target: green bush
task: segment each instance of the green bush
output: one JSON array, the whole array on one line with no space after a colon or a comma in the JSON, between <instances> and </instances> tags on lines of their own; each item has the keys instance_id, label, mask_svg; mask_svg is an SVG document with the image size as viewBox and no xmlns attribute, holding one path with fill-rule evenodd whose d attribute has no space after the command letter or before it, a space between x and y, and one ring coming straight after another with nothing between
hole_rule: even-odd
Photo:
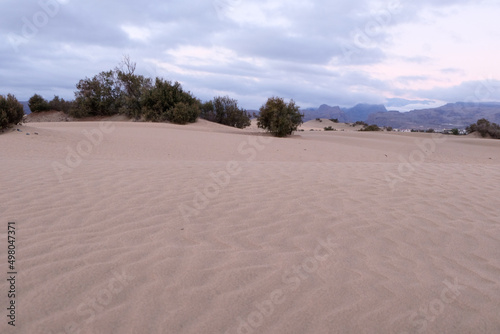
<instances>
[{"instance_id":1,"label":"green bush","mask_svg":"<svg viewBox=\"0 0 500 334\"><path fill-rule=\"evenodd\" d=\"M488 135L495 139L500 139L500 125L499 125L495 123L490 123L486 118L485 120L484 118L477 121L476 124L472 124L467 127L466 130L469 133L478 132L482 137L486 137Z\"/></svg>"},{"instance_id":2,"label":"green bush","mask_svg":"<svg viewBox=\"0 0 500 334\"><path fill-rule=\"evenodd\" d=\"M35 112L40 112L49 111L50 109L49 102L46 100L41 96L37 94L34 94L29 100L28 104L31 111L32 112L37 113Z\"/></svg>"},{"instance_id":3,"label":"green bush","mask_svg":"<svg viewBox=\"0 0 500 334\"><path fill-rule=\"evenodd\" d=\"M184 91L178 82L173 83L157 77L153 85L153 79L135 74L136 64L130 61L129 57L125 57L121 64L113 70L102 72L92 78L87 78L80 80L76 87L75 100L70 104L71 108L64 104L62 109L69 109L69 115L76 117L101 116L108 116L116 114L123 114L136 119L143 118L148 121L160 122L165 121L181 124L195 122L199 115L201 103L189 92ZM242 123L232 114L228 114L227 119L230 124L240 126L247 123ZM51 104L56 105L67 102L56 97Z\"/></svg>"},{"instance_id":4,"label":"green bush","mask_svg":"<svg viewBox=\"0 0 500 334\"><path fill-rule=\"evenodd\" d=\"M325 131L336 131L336 129L335 129L331 126L327 126L329 127L325 127L324 130Z\"/></svg>"},{"instance_id":5,"label":"green bush","mask_svg":"<svg viewBox=\"0 0 500 334\"><path fill-rule=\"evenodd\" d=\"M335 123L339 123L339 120L337 119L331 119L329 120Z\"/></svg>"},{"instance_id":6,"label":"green bush","mask_svg":"<svg viewBox=\"0 0 500 334\"><path fill-rule=\"evenodd\" d=\"M374 124L372 125L366 126L362 129L358 130L361 131L381 131L382 129L376 125Z\"/></svg>"},{"instance_id":7,"label":"green bush","mask_svg":"<svg viewBox=\"0 0 500 334\"><path fill-rule=\"evenodd\" d=\"M164 80L160 78L156 78L155 85L149 90L144 93L142 100L142 110L146 120L155 121L169 121L174 123L183 124L195 122L198 117L200 112L199 108L200 102L188 92L183 91L182 86L177 81L173 84L169 81ZM185 105L177 105L181 103Z\"/></svg>"},{"instance_id":8,"label":"green bush","mask_svg":"<svg viewBox=\"0 0 500 334\"><path fill-rule=\"evenodd\" d=\"M199 109L198 105L194 104L186 104L182 102L179 102L171 109L167 112L167 120L173 123L178 124L184 124L191 123L195 122L199 115Z\"/></svg>"},{"instance_id":9,"label":"green bush","mask_svg":"<svg viewBox=\"0 0 500 334\"><path fill-rule=\"evenodd\" d=\"M113 115L118 113L121 105L121 85L118 79L115 71L108 71L106 72L102 72L91 79L87 78L80 80L76 87L79 91L75 92L76 97L73 108L71 109L70 114L75 117L100 116L106 116Z\"/></svg>"},{"instance_id":10,"label":"green bush","mask_svg":"<svg viewBox=\"0 0 500 334\"><path fill-rule=\"evenodd\" d=\"M71 110L73 103L72 101L65 101L65 100L58 97L59 96L54 96L54 98L48 103L49 105L49 110L61 111L67 114Z\"/></svg>"},{"instance_id":11,"label":"green bush","mask_svg":"<svg viewBox=\"0 0 500 334\"><path fill-rule=\"evenodd\" d=\"M8 93L7 97L0 95L0 129L9 127L9 125L14 124L14 125L19 123L22 121L24 114L24 110L22 104L18 102L18 100L12 95Z\"/></svg>"},{"instance_id":12,"label":"green bush","mask_svg":"<svg viewBox=\"0 0 500 334\"><path fill-rule=\"evenodd\" d=\"M357 127L355 126L360 125L364 127L366 127L369 125L365 122L361 121L357 121L351 125L353 126L351 127Z\"/></svg>"},{"instance_id":13,"label":"green bush","mask_svg":"<svg viewBox=\"0 0 500 334\"><path fill-rule=\"evenodd\" d=\"M246 110L238 107L237 100L232 99L227 96L223 97L214 97L214 99L203 104L201 108L201 112L200 117L209 121L238 128L245 128L251 124L250 115Z\"/></svg>"},{"instance_id":14,"label":"green bush","mask_svg":"<svg viewBox=\"0 0 500 334\"><path fill-rule=\"evenodd\" d=\"M284 137L292 134L303 122L304 115L299 112L299 108L292 99L287 105L282 98L277 97L273 97L268 99L266 103L260 108L260 113L257 119L258 121L258 127L266 130L275 136L280 137Z\"/></svg>"},{"instance_id":15,"label":"green bush","mask_svg":"<svg viewBox=\"0 0 500 334\"><path fill-rule=\"evenodd\" d=\"M135 119L140 119L142 112L142 100L145 93L152 89L152 79L144 77L145 76L135 74L136 64L132 62L128 56L126 56L120 65L115 70L116 75L121 89L120 113Z\"/></svg>"}]
</instances>

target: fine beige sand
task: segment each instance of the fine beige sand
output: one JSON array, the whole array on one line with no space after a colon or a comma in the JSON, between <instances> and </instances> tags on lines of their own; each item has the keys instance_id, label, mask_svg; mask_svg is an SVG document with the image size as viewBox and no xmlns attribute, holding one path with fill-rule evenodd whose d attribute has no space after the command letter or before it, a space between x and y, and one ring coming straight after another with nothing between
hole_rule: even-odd
<instances>
[{"instance_id":1,"label":"fine beige sand","mask_svg":"<svg viewBox=\"0 0 500 334\"><path fill-rule=\"evenodd\" d=\"M201 121L188 126L127 122L86 122L30 123L0 135L0 256L2 270L0 274L0 333L58 334L63 333L286 333L500 333L500 140L420 134L303 131L284 139L273 138L253 127L241 130ZM7 222L16 222L16 328L7 325Z\"/></svg>"}]
</instances>

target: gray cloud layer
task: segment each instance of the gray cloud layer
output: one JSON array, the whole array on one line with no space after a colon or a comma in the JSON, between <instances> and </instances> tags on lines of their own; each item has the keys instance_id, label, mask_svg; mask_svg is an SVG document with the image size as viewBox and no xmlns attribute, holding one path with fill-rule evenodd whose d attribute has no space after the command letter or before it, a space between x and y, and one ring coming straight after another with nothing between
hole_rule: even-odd
<instances>
[{"instance_id":1,"label":"gray cloud layer","mask_svg":"<svg viewBox=\"0 0 500 334\"><path fill-rule=\"evenodd\" d=\"M404 23L421 21L420 13L426 9L446 10L449 6L459 6L474 1L374 1L370 0L304 1L254 1L250 3L242 0L188 1L136 1L8 0L0 4L0 94L13 93L21 99L27 99L36 92L50 98L55 94L72 99L75 84L81 79L115 67L126 54L138 63L138 72L150 76L159 76L182 82L184 87L203 99L209 99L216 95L227 94L238 99L245 108L258 108L268 96L276 95L295 99L303 107L316 106L323 103L346 106L360 102L385 103L389 97L407 94L371 74L370 67L388 59L387 49L392 43L390 29ZM474 83L463 83L454 88L413 91L413 98L445 100L449 102L473 95ZM403 82L427 79L401 76ZM500 100L498 91L492 91L488 98ZM441 70L456 73L462 69L444 68Z\"/></svg>"}]
</instances>

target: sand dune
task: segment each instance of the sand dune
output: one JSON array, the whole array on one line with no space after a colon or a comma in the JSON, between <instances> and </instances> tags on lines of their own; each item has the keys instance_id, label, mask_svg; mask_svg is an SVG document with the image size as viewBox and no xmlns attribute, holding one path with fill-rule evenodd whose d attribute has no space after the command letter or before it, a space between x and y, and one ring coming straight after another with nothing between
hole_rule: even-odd
<instances>
[{"instance_id":1,"label":"sand dune","mask_svg":"<svg viewBox=\"0 0 500 334\"><path fill-rule=\"evenodd\" d=\"M308 121L302 124L299 128L300 130L309 131L323 131L325 127L331 127L337 131L347 131L351 132L360 130L364 126L359 125L353 126L349 124L343 123L335 123L328 119L323 118L321 119L317 119Z\"/></svg>"},{"instance_id":2,"label":"sand dune","mask_svg":"<svg viewBox=\"0 0 500 334\"><path fill-rule=\"evenodd\" d=\"M8 283L1 279L2 333L417 333L500 333L500 229L499 225L500 141L466 137L441 137L425 134L334 132L300 132L288 139L273 138L253 127L241 130L201 121L187 126L125 122L30 123L0 137L1 212L0 255L6 268L6 222L15 220L17 228L18 267L16 328L6 325Z\"/></svg>"}]
</instances>

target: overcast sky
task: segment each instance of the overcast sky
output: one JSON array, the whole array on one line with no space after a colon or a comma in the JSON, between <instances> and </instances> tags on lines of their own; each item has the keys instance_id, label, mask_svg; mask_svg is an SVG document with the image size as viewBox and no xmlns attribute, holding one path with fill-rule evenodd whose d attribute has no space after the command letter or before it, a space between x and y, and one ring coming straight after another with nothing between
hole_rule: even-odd
<instances>
[{"instance_id":1,"label":"overcast sky","mask_svg":"<svg viewBox=\"0 0 500 334\"><path fill-rule=\"evenodd\" d=\"M181 82L184 88L204 101L223 94L237 99L242 107L256 110L271 96L293 99L302 107L317 107L322 104L352 106L358 103L382 103L392 109L406 110L459 101L500 101L500 31L498 21L500 14L500 2L496 0L386 0L289 0L285 1L269 0L140 1L52 0L1 0L0 5L0 94L14 93L19 100L27 100L36 92L49 99L56 95L73 100L75 87L79 80L113 68L127 55L137 63L137 73Z\"/></svg>"}]
</instances>

